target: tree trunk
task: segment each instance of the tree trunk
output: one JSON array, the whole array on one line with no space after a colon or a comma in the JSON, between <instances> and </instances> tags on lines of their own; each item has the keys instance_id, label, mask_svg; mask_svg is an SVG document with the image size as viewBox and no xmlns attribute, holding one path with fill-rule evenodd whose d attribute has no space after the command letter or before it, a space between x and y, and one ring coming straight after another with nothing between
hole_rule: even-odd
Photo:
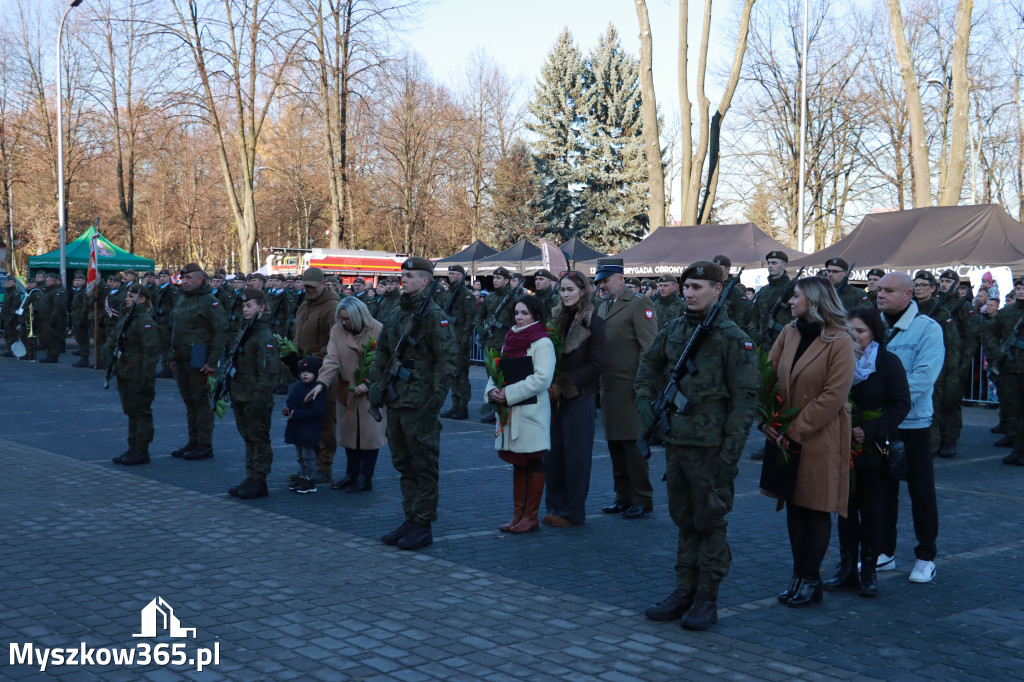
<instances>
[{"instance_id":1,"label":"tree trunk","mask_svg":"<svg viewBox=\"0 0 1024 682\"><path fill-rule=\"evenodd\" d=\"M971 86L968 77L968 52L973 4L973 0L959 0L957 11L957 27L952 49L953 64L952 69L953 120L945 182L939 189L938 206L954 206L959 203L963 185L967 162L965 153L968 140L968 113Z\"/></svg>"},{"instance_id":2,"label":"tree trunk","mask_svg":"<svg viewBox=\"0 0 1024 682\"><path fill-rule=\"evenodd\" d=\"M893 35L894 45L906 96L906 103L910 125L911 149L911 161L913 185L912 199L914 208L926 207L931 205L929 148L925 131L922 103L912 56L907 41L899 0L887 0L890 26Z\"/></svg>"},{"instance_id":3,"label":"tree trunk","mask_svg":"<svg viewBox=\"0 0 1024 682\"><path fill-rule=\"evenodd\" d=\"M643 110L645 153L648 171L649 198L650 208L648 215L649 219L649 227L652 232L666 223L665 181L660 139L660 134L656 100L653 78L652 35L647 8L645 0L635 0L640 30L641 43L639 77Z\"/></svg>"}]
</instances>

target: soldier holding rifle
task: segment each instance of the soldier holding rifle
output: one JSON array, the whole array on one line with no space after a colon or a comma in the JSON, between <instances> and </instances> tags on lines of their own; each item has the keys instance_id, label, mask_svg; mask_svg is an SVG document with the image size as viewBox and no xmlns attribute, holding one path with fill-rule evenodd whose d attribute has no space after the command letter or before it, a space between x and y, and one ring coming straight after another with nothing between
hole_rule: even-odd
<instances>
[{"instance_id":1,"label":"soldier holding rifle","mask_svg":"<svg viewBox=\"0 0 1024 682\"><path fill-rule=\"evenodd\" d=\"M745 330L756 344L770 348L782 327L792 320L787 300L792 293L789 286L792 281L784 269L788 263L788 255L782 251L772 251L765 256L768 270L768 282L756 294L751 307L751 312Z\"/></svg>"},{"instance_id":2,"label":"soldier holding rifle","mask_svg":"<svg viewBox=\"0 0 1024 682\"><path fill-rule=\"evenodd\" d=\"M635 384L637 407L647 433L657 429L665 443L669 512L679 530L676 569L678 586L666 599L644 611L648 619L662 621L679 619L685 629L706 630L717 621L717 596L720 583L728 572L731 556L726 537L726 515L732 507L737 466L755 413L756 394L760 381L757 359L751 339L725 314L724 269L712 262L699 260L682 273L687 312L662 329L642 357ZM661 420L651 403L666 389L666 383L678 369L679 380L674 381L677 397L673 404L686 407L669 410ZM659 423L668 425L667 431L659 430Z\"/></svg>"},{"instance_id":3,"label":"soldier holding rifle","mask_svg":"<svg viewBox=\"0 0 1024 682\"><path fill-rule=\"evenodd\" d=\"M502 266L493 271L493 289L490 296L486 297L476 314L476 327L477 337L485 350L502 348L506 334L514 324L514 308L522 289L513 289L510 285L513 276L511 272ZM484 423L494 423L496 418L493 412L480 419Z\"/></svg>"}]
</instances>

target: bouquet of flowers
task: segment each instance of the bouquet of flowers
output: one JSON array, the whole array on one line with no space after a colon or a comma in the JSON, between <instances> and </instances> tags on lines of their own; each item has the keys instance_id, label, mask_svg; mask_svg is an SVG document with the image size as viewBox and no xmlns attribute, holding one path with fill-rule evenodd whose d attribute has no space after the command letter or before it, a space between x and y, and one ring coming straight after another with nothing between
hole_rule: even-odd
<instances>
[{"instance_id":1,"label":"bouquet of flowers","mask_svg":"<svg viewBox=\"0 0 1024 682\"><path fill-rule=\"evenodd\" d=\"M363 345L360 362L355 372L354 377L353 385L348 387L348 391L354 391L355 387L365 382L369 376L370 370L375 356L377 339L371 336Z\"/></svg>"},{"instance_id":2,"label":"bouquet of flowers","mask_svg":"<svg viewBox=\"0 0 1024 682\"><path fill-rule=\"evenodd\" d=\"M500 389L506 387L506 380L500 366L500 362L504 355L499 349L490 348L485 351L485 369L494 386ZM500 427L496 438L504 432L504 428L508 423L510 414L509 407L505 404L497 404L497 410ZM488 413L494 411L495 406L487 400L482 409L482 413Z\"/></svg>"},{"instance_id":3,"label":"bouquet of flowers","mask_svg":"<svg viewBox=\"0 0 1024 682\"><path fill-rule=\"evenodd\" d=\"M546 325L546 330L549 337L553 344L556 356L556 369L555 371L556 377L559 372L559 365L561 361L562 352L564 347L564 338L553 320L549 320Z\"/></svg>"},{"instance_id":4,"label":"bouquet of flowers","mask_svg":"<svg viewBox=\"0 0 1024 682\"><path fill-rule=\"evenodd\" d=\"M783 402L779 392L777 372L773 367L768 357L768 352L758 349L757 353L761 376L761 386L758 392L757 412L763 422L781 434L785 434L801 409L795 407L783 410ZM785 439L780 449L784 459L788 462L790 454Z\"/></svg>"},{"instance_id":5,"label":"bouquet of flowers","mask_svg":"<svg viewBox=\"0 0 1024 682\"><path fill-rule=\"evenodd\" d=\"M217 401L215 411L214 409L215 415L222 419L228 408L227 402L222 399ZM215 374L207 374L207 383L208 395L212 398L217 382L217 378Z\"/></svg>"}]
</instances>

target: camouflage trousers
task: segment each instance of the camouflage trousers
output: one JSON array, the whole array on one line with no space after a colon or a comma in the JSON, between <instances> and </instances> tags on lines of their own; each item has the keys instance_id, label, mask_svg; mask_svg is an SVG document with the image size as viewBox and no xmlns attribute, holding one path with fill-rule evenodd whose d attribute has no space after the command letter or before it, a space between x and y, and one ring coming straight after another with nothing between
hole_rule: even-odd
<instances>
[{"instance_id":1,"label":"camouflage trousers","mask_svg":"<svg viewBox=\"0 0 1024 682\"><path fill-rule=\"evenodd\" d=\"M153 441L154 433L152 406L155 395L155 376L150 376L143 378L132 378L126 379L119 376L117 380L117 388L123 412L128 418L128 445L130 449L148 453L149 445Z\"/></svg>"},{"instance_id":2,"label":"camouflage trousers","mask_svg":"<svg viewBox=\"0 0 1024 682\"><path fill-rule=\"evenodd\" d=\"M90 360L90 325L87 319L81 320L72 320L72 327L75 341L79 348L81 356L83 360Z\"/></svg>"},{"instance_id":3,"label":"camouflage trousers","mask_svg":"<svg viewBox=\"0 0 1024 682\"><path fill-rule=\"evenodd\" d=\"M962 426L961 400L963 396L962 385L960 381L961 375L958 369L951 370L943 369L935 384L933 392L933 417L931 425L931 437L933 449L937 449L943 445L955 445L960 438Z\"/></svg>"},{"instance_id":4,"label":"camouflage trousers","mask_svg":"<svg viewBox=\"0 0 1024 682\"><path fill-rule=\"evenodd\" d=\"M733 485L716 491L711 484L711 465L721 452L718 447L681 446L666 444L666 464L667 492L670 515L678 529L677 560L675 566L678 588L689 591L699 588L713 595L717 595L719 585L728 573L731 561L731 553L726 536L727 524L725 517L732 507L734 494Z\"/></svg>"},{"instance_id":5,"label":"camouflage trousers","mask_svg":"<svg viewBox=\"0 0 1024 682\"><path fill-rule=\"evenodd\" d=\"M1006 430L1012 440L1012 444L1015 449L1024 449L1024 373L1016 373L1002 372L999 381L999 390L1000 410Z\"/></svg>"},{"instance_id":6,"label":"camouflage trousers","mask_svg":"<svg viewBox=\"0 0 1024 682\"><path fill-rule=\"evenodd\" d=\"M435 416L433 428L423 428L424 417L421 411L412 409L387 408L387 435L394 467L400 474L400 485L405 519L417 523L429 523L437 520L440 433L441 425Z\"/></svg>"},{"instance_id":7,"label":"camouflage trousers","mask_svg":"<svg viewBox=\"0 0 1024 682\"><path fill-rule=\"evenodd\" d=\"M264 481L271 470L273 455L270 437L270 433L274 401L272 393L268 391L264 395L254 394L252 401L237 401L232 399L232 406L238 431L245 445L246 477L258 481Z\"/></svg>"},{"instance_id":8,"label":"camouflage trousers","mask_svg":"<svg viewBox=\"0 0 1024 682\"><path fill-rule=\"evenodd\" d=\"M458 357L456 365L456 370L452 382L452 408L468 407L470 402L472 393L469 379L470 361L470 343L468 342L459 345Z\"/></svg>"},{"instance_id":9,"label":"camouflage trousers","mask_svg":"<svg viewBox=\"0 0 1024 682\"><path fill-rule=\"evenodd\" d=\"M337 421L337 399L333 390L325 390L326 404L324 419L320 437L316 450L317 470L324 472L331 472L337 448L337 435L336 431Z\"/></svg>"},{"instance_id":10,"label":"camouflage trousers","mask_svg":"<svg viewBox=\"0 0 1024 682\"><path fill-rule=\"evenodd\" d=\"M199 446L211 446L214 426L214 414L210 407L209 392L206 375L201 371L190 366L189 359L177 361L175 377L179 391L186 407L188 431L188 443L194 447Z\"/></svg>"},{"instance_id":11,"label":"camouflage trousers","mask_svg":"<svg viewBox=\"0 0 1024 682\"><path fill-rule=\"evenodd\" d=\"M159 333L159 338L162 369L168 369L170 363L173 359L172 348L171 344L173 327L171 324L157 323L157 329Z\"/></svg>"}]
</instances>

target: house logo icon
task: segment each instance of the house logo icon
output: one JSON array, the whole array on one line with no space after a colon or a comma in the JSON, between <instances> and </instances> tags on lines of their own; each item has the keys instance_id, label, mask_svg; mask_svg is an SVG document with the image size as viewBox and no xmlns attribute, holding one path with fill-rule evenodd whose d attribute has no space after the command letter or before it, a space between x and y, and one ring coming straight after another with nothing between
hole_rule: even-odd
<instances>
[{"instance_id":1,"label":"house logo icon","mask_svg":"<svg viewBox=\"0 0 1024 682\"><path fill-rule=\"evenodd\" d=\"M148 638L157 637L158 629L162 626L162 630L167 631L171 638L187 638L190 632L192 638L196 638L196 628L182 628L178 618L173 614L173 609L163 598L158 596L148 603L141 611L141 632L132 636L136 638Z\"/></svg>"}]
</instances>

